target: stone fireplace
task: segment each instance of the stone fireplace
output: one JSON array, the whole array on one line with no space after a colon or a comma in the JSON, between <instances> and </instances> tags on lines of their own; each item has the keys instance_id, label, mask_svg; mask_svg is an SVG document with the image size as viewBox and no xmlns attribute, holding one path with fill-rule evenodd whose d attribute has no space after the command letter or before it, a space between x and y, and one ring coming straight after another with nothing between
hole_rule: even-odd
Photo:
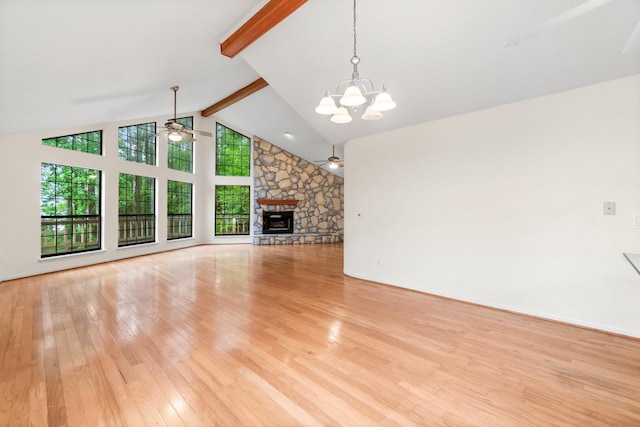
<instances>
[{"instance_id":1,"label":"stone fireplace","mask_svg":"<svg viewBox=\"0 0 640 427\"><path fill-rule=\"evenodd\" d=\"M293 211L283 211L279 212L267 211L263 211L263 221L262 230L263 234L288 234L293 233L293 228L294 220Z\"/></svg>"},{"instance_id":2,"label":"stone fireplace","mask_svg":"<svg viewBox=\"0 0 640 427\"><path fill-rule=\"evenodd\" d=\"M253 243L257 245L324 243L343 242L343 229L344 225L343 212L344 179L314 164L254 136L254 202L255 215ZM271 219L264 215L277 214L290 211L292 231L282 229L282 224L277 224L276 230L269 231L264 227ZM275 219L286 222L290 220L280 217Z\"/></svg>"}]
</instances>

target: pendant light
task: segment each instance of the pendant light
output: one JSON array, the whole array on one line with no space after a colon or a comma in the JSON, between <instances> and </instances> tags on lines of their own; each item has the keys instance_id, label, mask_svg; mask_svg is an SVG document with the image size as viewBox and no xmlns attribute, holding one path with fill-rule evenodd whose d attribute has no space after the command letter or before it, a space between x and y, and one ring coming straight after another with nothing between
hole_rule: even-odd
<instances>
[{"instance_id":1,"label":"pendant light","mask_svg":"<svg viewBox=\"0 0 640 427\"><path fill-rule=\"evenodd\" d=\"M327 91L315 110L318 114L331 115L331 122L342 124L351 122L352 118L349 112L356 113L359 106L368 105L361 117L364 120L378 120L384 117L381 112L395 108L396 104L391 98L384 85L379 90L375 89L374 85L370 79L359 77L358 66L360 59L357 55L356 6L356 0L353 0L353 55L350 61L352 65L352 74L351 79L344 80L339 83L336 90L336 94L332 94ZM334 98L338 99L339 105L336 105Z\"/></svg>"}]
</instances>

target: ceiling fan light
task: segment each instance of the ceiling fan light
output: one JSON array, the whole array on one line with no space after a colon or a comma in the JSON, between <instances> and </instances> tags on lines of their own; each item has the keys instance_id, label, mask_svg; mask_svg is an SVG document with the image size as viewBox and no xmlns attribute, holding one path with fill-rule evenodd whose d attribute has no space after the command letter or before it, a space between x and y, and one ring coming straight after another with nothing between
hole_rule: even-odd
<instances>
[{"instance_id":1,"label":"ceiling fan light","mask_svg":"<svg viewBox=\"0 0 640 427\"><path fill-rule=\"evenodd\" d=\"M372 106L373 109L380 111L386 111L392 109L396 107L396 103L392 99L390 95L386 92L386 88L383 86L380 93L376 97L374 104Z\"/></svg>"},{"instance_id":2,"label":"ceiling fan light","mask_svg":"<svg viewBox=\"0 0 640 427\"><path fill-rule=\"evenodd\" d=\"M331 116L331 121L339 124L348 123L352 121L352 118L345 107L341 105L334 113L332 117Z\"/></svg>"},{"instance_id":3,"label":"ceiling fan light","mask_svg":"<svg viewBox=\"0 0 640 427\"><path fill-rule=\"evenodd\" d=\"M168 134L168 138L170 141L177 142L182 140L182 136L180 132L176 131L172 131Z\"/></svg>"},{"instance_id":4,"label":"ceiling fan light","mask_svg":"<svg viewBox=\"0 0 640 427\"><path fill-rule=\"evenodd\" d=\"M332 161L330 162L329 163L329 168L334 169L335 169L339 168L339 164L337 162L333 161Z\"/></svg>"},{"instance_id":5,"label":"ceiling fan light","mask_svg":"<svg viewBox=\"0 0 640 427\"><path fill-rule=\"evenodd\" d=\"M333 114L337 109L335 103L331 97L327 92L321 100L319 104L315 109L316 113L324 115L329 115Z\"/></svg>"},{"instance_id":6,"label":"ceiling fan light","mask_svg":"<svg viewBox=\"0 0 640 427\"><path fill-rule=\"evenodd\" d=\"M363 104L366 102L366 98L362 94L359 88L355 85L351 85L346 89L344 94L340 100L340 104L347 106L358 106Z\"/></svg>"},{"instance_id":7,"label":"ceiling fan light","mask_svg":"<svg viewBox=\"0 0 640 427\"><path fill-rule=\"evenodd\" d=\"M383 118L383 116L381 112L375 109L371 106L369 106L361 117L364 120L378 120Z\"/></svg>"}]
</instances>

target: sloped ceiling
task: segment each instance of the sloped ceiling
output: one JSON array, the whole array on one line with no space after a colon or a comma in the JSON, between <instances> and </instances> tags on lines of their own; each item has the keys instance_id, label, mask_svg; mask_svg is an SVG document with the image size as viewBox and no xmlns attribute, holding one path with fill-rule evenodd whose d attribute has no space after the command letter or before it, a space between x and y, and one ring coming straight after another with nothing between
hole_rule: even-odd
<instances>
[{"instance_id":1,"label":"sloped ceiling","mask_svg":"<svg viewBox=\"0 0 640 427\"><path fill-rule=\"evenodd\" d=\"M357 118L348 125L336 125L313 111L323 93L350 76L352 49L352 2L348 0L310 0L233 60L219 55L219 43L266 2L255 0L154 0L0 0L0 135L162 115L172 113L171 85L180 85L178 108L179 112L199 111L262 76L270 86L215 115L221 120L255 134L310 161L328 157L331 143L338 145L338 155L345 140L639 73L640 51L623 54L622 49L640 19L640 0L614 0L586 15L514 47L503 48L505 40L584 1L578 0L361 0L358 4L358 52L361 76L369 78L378 86L384 83L399 106L378 122L365 122Z\"/></svg>"}]
</instances>

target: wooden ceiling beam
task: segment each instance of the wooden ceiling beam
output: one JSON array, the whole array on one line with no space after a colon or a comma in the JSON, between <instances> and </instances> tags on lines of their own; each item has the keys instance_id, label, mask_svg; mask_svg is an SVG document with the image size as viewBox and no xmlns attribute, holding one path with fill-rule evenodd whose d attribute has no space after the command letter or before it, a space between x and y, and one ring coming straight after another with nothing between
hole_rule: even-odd
<instances>
[{"instance_id":1,"label":"wooden ceiling beam","mask_svg":"<svg viewBox=\"0 0 640 427\"><path fill-rule=\"evenodd\" d=\"M308 0L271 0L230 36L220 44L221 52L224 56L232 58L254 42L272 28L282 21L306 2Z\"/></svg>"},{"instance_id":2,"label":"wooden ceiling beam","mask_svg":"<svg viewBox=\"0 0 640 427\"><path fill-rule=\"evenodd\" d=\"M203 117L208 117L217 112L235 103L269 85L262 77L253 82L207 108L200 112Z\"/></svg>"}]
</instances>

